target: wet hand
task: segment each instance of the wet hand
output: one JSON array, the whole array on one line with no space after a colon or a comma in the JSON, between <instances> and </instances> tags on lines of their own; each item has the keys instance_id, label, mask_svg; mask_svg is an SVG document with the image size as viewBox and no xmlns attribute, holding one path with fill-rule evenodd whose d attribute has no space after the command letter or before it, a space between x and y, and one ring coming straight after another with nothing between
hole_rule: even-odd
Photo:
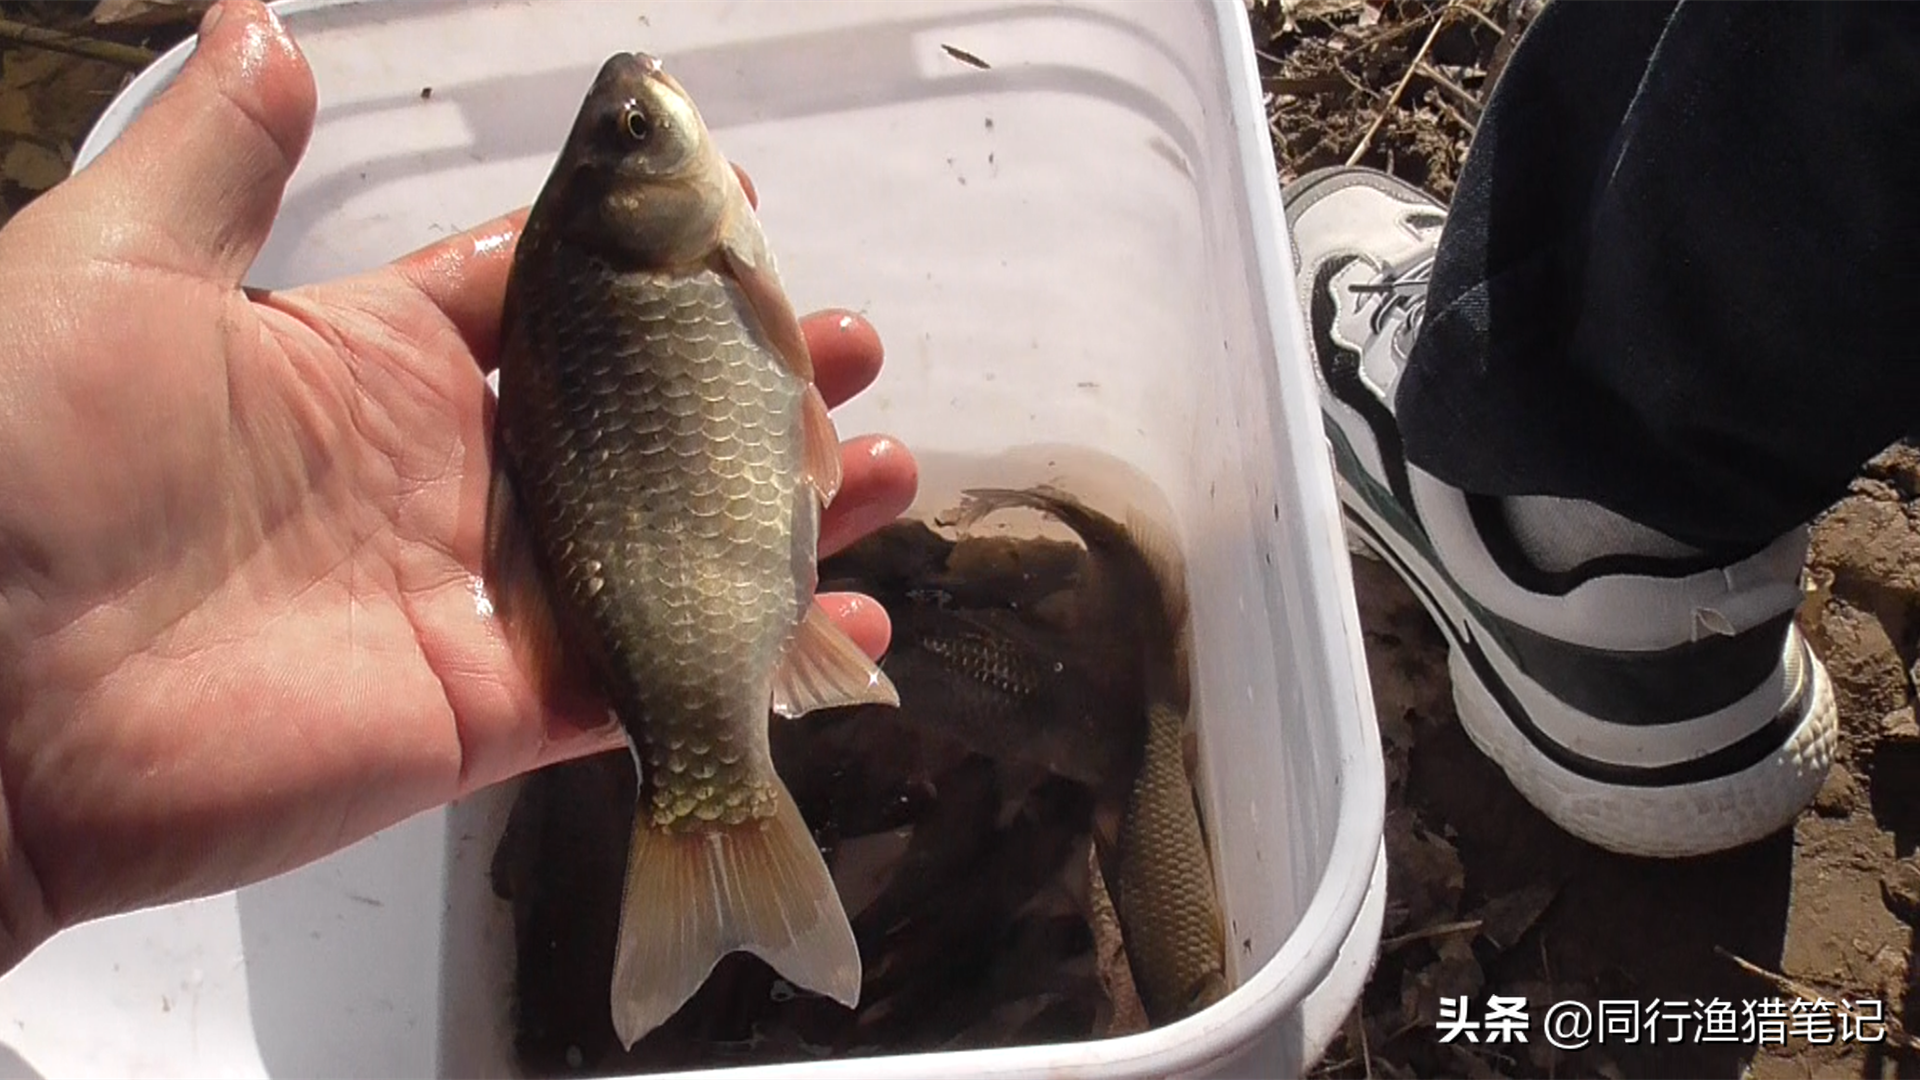
<instances>
[{"instance_id":1,"label":"wet hand","mask_svg":"<svg viewBox=\"0 0 1920 1080\"><path fill-rule=\"evenodd\" d=\"M172 87L94 164L33 204L0 231L0 603L0 971L54 932L87 918L230 888L300 865L416 813L534 767L622 744L593 706L556 710L540 700L477 599L491 443L488 372L519 213L351 279L263 295L240 289L312 128L316 93L306 64L280 26L253 0L228 0L208 15L198 51ZM845 485L823 524L823 556L891 520L911 502L917 477L911 456L893 440L869 436L844 444ZM881 364L880 341L862 319L828 312L805 321L823 393L834 406L871 384ZM878 656L889 635L885 612L864 597L822 597L856 641Z\"/></svg>"}]
</instances>

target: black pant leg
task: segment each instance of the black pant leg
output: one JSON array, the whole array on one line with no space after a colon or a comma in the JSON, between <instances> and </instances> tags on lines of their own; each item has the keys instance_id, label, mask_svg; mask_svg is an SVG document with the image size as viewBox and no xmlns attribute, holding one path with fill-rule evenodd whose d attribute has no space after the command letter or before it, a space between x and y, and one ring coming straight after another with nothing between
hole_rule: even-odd
<instances>
[{"instance_id":1,"label":"black pant leg","mask_svg":"<svg viewBox=\"0 0 1920 1080\"><path fill-rule=\"evenodd\" d=\"M1486 495L1549 494L1590 500L1684 540L1710 547L1759 545L1826 508L1864 460L1910 430L1920 415L1920 337L1908 309L1920 284L1920 5L1846 3L1592 3L1549 3L1513 56L1482 117L1436 257L1425 322L1395 403L1410 460L1448 483Z\"/></svg>"}]
</instances>

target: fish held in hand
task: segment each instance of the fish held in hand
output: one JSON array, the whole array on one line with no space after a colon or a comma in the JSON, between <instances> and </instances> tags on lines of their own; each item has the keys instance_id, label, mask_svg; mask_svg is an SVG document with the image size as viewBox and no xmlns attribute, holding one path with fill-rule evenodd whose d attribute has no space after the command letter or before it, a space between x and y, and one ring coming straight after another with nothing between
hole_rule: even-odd
<instances>
[{"instance_id":1,"label":"fish held in hand","mask_svg":"<svg viewBox=\"0 0 1920 1080\"><path fill-rule=\"evenodd\" d=\"M582 676L603 691L629 740L640 776L611 993L615 1031L628 1047L674 1014L728 952L752 951L794 984L854 1006L861 986L860 956L820 852L771 761L768 718L858 703L899 704L893 685L815 602L819 519L840 485L839 442L815 382L807 347L746 194L684 89L651 56L620 53L602 66L522 233L510 275L503 314L495 470L489 501L486 571L498 613L520 660L546 692Z\"/></svg>"}]
</instances>

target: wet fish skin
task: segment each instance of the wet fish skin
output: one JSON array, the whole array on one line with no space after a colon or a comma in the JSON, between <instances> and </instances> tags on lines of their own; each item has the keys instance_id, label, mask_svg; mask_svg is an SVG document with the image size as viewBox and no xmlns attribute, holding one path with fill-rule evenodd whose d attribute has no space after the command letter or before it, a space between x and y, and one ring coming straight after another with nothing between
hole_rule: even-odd
<instances>
[{"instance_id":1,"label":"wet fish skin","mask_svg":"<svg viewBox=\"0 0 1920 1080\"><path fill-rule=\"evenodd\" d=\"M1207 845L1201 829L1183 755L1184 716L1163 701L1149 705L1147 741L1140 770L1129 796L1118 845L1114 900L1136 986L1150 1020L1157 1026L1179 1020L1219 1000L1227 991L1224 969L1224 932Z\"/></svg>"},{"instance_id":2,"label":"wet fish skin","mask_svg":"<svg viewBox=\"0 0 1920 1080\"><path fill-rule=\"evenodd\" d=\"M860 956L820 854L772 764L767 731L769 707L791 717L825 706L898 702L891 684L814 603L819 516L839 487L838 441L812 378L811 361L747 197L685 91L651 56L620 53L602 67L524 229L509 277L503 324L495 483L489 501L487 580L516 651L542 684L573 667L600 685L628 737L640 776L612 988L615 1029L628 1046L671 1016L729 951L754 951L794 983L852 1005L860 992Z\"/></svg>"},{"instance_id":3,"label":"wet fish skin","mask_svg":"<svg viewBox=\"0 0 1920 1080\"><path fill-rule=\"evenodd\" d=\"M1120 628L1106 663L1132 666L1139 674L1130 687L1145 703L1143 724L1127 729L1135 743L1124 809L1102 866L1119 917L1134 982L1152 1024L1175 1022L1219 1000L1227 991L1223 922L1210 856L1186 767L1185 730L1190 701L1189 610L1183 575L1172 543L1138 520L1124 526L1064 492L1043 485L1029 490L983 489L967 492L957 520L965 526L996 510L1017 506L1039 510L1068 525L1087 545L1094 587L1107 601L1095 624Z\"/></svg>"},{"instance_id":4,"label":"wet fish skin","mask_svg":"<svg viewBox=\"0 0 1920 1080\"><path fill-rule=\"evenodd\" d=\"M964 530L991 513L1011 508L1027 508L1047 514L1071 529L1087 547L1088 580L1081 586L1088 598L1078 620L1091 631L1078 647L1114 681L1117 696L1170 701L1183 709L1190 693L1188 663L1183 639L1189 607L1175 546L1158 529L1139 519L1122 523L1091 508L1071 494L1046 484L1026 489L981 488L966 490L953 522Z\"/></svg>"},{"instance_id":5,"label":"wet fish skin","mask_svg":"<svg viewBox=\"0 0 1920 1080\"><path fill-rule=\"evenodd\" d=\"M1113 737L1108 721L1118 710L1099 676L1086 670L1071 640L1036 630L1008 612L990 609L970 611L902 604L886 668L899 685L912 686L899 714L1004 763L1025 763L1103 791L1112 786L1129 756Z\"/></svg>"}]
</instances>

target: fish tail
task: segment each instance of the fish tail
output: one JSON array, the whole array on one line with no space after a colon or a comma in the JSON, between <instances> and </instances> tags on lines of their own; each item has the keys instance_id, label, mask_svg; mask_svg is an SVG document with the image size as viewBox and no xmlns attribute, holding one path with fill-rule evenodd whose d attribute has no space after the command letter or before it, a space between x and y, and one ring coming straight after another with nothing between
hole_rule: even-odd
<instances>
[{"instance_id":1,"label":"fish tail","mask_svg":"<svg viewBox=\"0 0 1920 1080\"><path fill-rule=\"evenodd\" d=\"M775 777L777 811L770 817L706 829L668 829L652 824L643 804L633 826L612 986L612 1016L620 1041L628 1048L679 1010L726 954L743 950L757 954L793 985L828 996L851 1009L858 1001L862 976L861 961L849 921L821 855L784 784Z\"/></svg>"}]
</instances>

